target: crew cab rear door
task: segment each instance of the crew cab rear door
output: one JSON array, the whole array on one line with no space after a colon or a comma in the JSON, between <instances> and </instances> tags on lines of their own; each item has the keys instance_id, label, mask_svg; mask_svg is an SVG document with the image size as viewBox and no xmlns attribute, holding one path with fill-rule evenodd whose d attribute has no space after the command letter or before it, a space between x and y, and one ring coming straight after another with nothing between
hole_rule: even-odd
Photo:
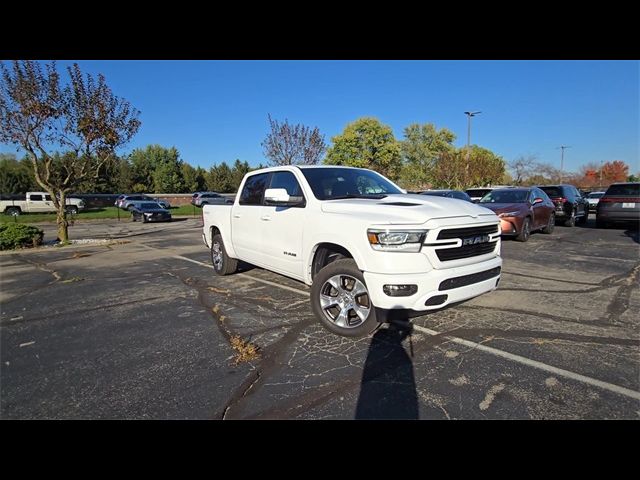
<instances>
[{"instance_id":1,"label":"crew cab rear door","mask_svg":"<svg viewBox=\"0 0 640 480\"><path fill-rule=\"evenodd\" d=\"M271 173L262 173L248 176L245 181L237 202L231 209L231 231L233 247L240 259L258 265L264 265L263 250L262 220L264 191L268 187Z\"/></svg>"}]
</instances>

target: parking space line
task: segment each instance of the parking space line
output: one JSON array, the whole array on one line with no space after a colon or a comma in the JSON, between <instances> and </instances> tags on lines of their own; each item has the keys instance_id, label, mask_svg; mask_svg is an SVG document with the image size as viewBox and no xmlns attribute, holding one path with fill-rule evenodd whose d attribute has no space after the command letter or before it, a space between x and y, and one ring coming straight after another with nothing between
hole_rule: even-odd
<instances>
[{"instance_id":1,"label":"parking space line","mask_svg":"<svg viewBox=\"0 0 640 480\"><path fill-rule=\"evenodd\" d=\"M640 400L640 392L599 380L583 375L553 366L518 355L457 337L444 335L446 339L454 343L478 350L518 363L563 377L607 390L636 400ZM311 296L309 292L254 277L240 272L238 275L252 280L307 296ZM419 326L414 324L414 329L432 336L441 336L444 332L439 332L428 328ZM174 255L173 258L184 260L212 269L212 265L185 257L178 255Z\"/></svg>"},{"instance_id":2,"label":"parking space line","mask_svg":"<svg viewBox=\"0 0 640 480\"><path fill-rule=\"evenodd\" d=\"M632 398L636 400L640 400L640 392L599 380L573 372L556 367L518 355L457 337L445 335L443 337L454 343L478 350L525 365L557 375L594 386L602 388L618 394ZM428 334L432 336L440 336L444 333L416 325L414 325L414 329Z\"/></svg>"},{"instance_id":3,"label":"parking space line","mask_svg":"<svg viewBox=\"0 0 640 480\"><path fill-rule=\"evenodd\" d=\"M266 280L261 279L253 276L242 273L238 273L233 276L239 276L250 279L254 281L266 284L272 286L287 290L301 295L310 296L311 293L291 287ZM188 261L205 267L213 269L213 266L207 263L202 262L178 255L174 255L172 258L180 259ZM148 248L154 248L152 247L147 247Z\"/></svg>"}]
</instances>

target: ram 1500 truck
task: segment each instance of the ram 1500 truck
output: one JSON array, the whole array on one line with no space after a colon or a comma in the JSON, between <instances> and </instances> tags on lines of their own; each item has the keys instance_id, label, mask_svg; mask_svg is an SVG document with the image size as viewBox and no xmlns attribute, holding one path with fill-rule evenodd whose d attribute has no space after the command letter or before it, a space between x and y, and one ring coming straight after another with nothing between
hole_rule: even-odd
<instances>
[{"instance_id":1,"label":"ram 1500 truck","mask_svg":"<svg viewBox=\"0 0 640 480\"><path fill-rule=\"evenodd\" d=\"M45 192L27 192L24 200L0 200L0 213L17 216L23 213L49 213L56 212L55 207L50 195ZM85 204L83 200L74 198L66 198L66 208L67 212L76 214L81 210L85 208Z\"/></svg>"},{"instance_id":2,"label":"ram 1500 truck","mask_svg":"<svg viewBox=\"0 0 640 480\"><path fill-rule=\"evenodd\" d=\"M208 205L203 208L203 241L210 251L214 271L220 276L234 273L240 260L303 282L311 287L310 300L315 316L329 330L339 335L356 337L369 334L396 309L409 316L472 298L497 288L501 271L499 219L492 211L469 202L449 198L407 194L395 184L376 172L366 169L326 166L283 166L252 171L245 176L233 205Z\"/></svg>"}]
</instances>

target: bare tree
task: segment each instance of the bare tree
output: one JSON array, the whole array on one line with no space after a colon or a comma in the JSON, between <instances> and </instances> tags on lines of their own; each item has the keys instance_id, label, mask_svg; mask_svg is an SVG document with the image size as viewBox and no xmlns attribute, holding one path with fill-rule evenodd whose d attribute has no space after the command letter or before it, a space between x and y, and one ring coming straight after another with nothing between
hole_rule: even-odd
<instances>
[{"instance_id":1,"label":"bare tree","mask_svg":"<svg viewBox=\"0 0 640 480\"><path fill-rule=\"evenodd\" d=\"M535 156L530 155L528 156L520 156L512 161L508 163L508 165L513 174L513 182L517 185L521 185L526 179L532 175L535 169L537 164L537 160Z\"/></svg>"},{"instance_id":2,"label":"bare tree","mask_svg":"<svg viewBox=\"0 0 640 480\"><path fill-rule=\"evenodd\" d=\"M318 163L326 149L326 144L322 135L317 127L312 128L299 124L293 125L289 124L287 120L282 124L268 115L268 118L271 130L262 144L265 156L268 158L271 165L286 165L299 164L312 165Z\"/></svg>"},{"instance_id":3,"label":"bare tree","mask_svg":"<svg viewBox=\"0 0 640 480\"><path fill-rule=\"evenodd\" d=\"M68 242L68 224L66 208L66 195L87 179L98 176L101 167L114 157L116 149L127 143L135 134L140 127L139 114L126 100L115 96L107 85L104 76L98 75L97 81L90 75L84 77L77 64L68 68L70 82L62 87L54 62L46 65L44 73L39 63L32 61L14 61L10 68L0 62L0 141L17 145L26 151L34 170L36 182L50 194L57 211L58 237L61 242ZM62 156L54 153L58 147L66 152Z\"/></svg>"}]
</instances>

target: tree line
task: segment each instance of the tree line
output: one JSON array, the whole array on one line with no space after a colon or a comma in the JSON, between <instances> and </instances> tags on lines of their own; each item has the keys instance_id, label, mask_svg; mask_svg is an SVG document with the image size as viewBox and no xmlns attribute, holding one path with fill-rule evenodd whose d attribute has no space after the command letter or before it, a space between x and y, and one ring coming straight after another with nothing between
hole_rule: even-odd
<instances>
[{"instance_id":1,"label":"tree line","mask_svg":"<svg viewBox=\"0 0 640 480\"><path fill-rule=\"evenodd\" d=\"M256 168L263 168L262 164L252 169L247 161L236 160L230 164L223 162L208 169L193 166L181 159L178 150L174 147L167 148L159 145L150 145L144 148L136 149L126 156L114 156L99 169L96 175L83 180L72 193L192 193L196 191L214 191L224 193L231 193L237 191L244 174ZM34 191L42 189L36 181L30 159L26 156L19 160L15 154L0 154L0 194L23 194L28 191ZM57 163L72 154L67 153L62 155L56 152L52 154L53 162Z\"/></svg>"}]
</instances>

